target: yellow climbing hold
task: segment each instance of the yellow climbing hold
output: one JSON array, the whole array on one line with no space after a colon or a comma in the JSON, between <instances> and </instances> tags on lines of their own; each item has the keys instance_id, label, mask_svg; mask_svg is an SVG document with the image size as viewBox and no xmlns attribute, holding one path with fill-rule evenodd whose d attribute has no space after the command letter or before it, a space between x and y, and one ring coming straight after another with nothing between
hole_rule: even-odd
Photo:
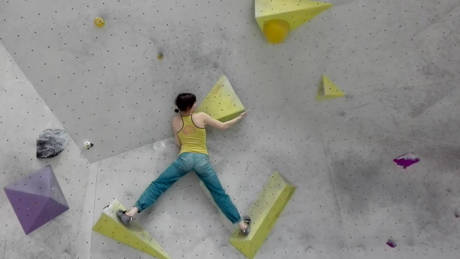
<instances>
[{"instance_id":1,"label":"yellow climbing hold","mask_svg":"<svg viewBox=\"0 0 460 259\"><path fill-rule=\"evenodd\" d=\"M96 17L94 20L94 24L98 27L100 28L104 26L105 24L105 22L103 18L101 17Z\"/></svg>"},{"instance_id":2,"label":"yellow climbing hold","mask_svg":"<svg viewBox=\"0 0 460 259\"><path fill-rule=\"evenodd\" d=\"M225 75L222 75L204 99L196 110L196 112L204 112L208 114L215 119L224 122L232 119L236 117L240 114L245 111L245 109L239 98L236 94L228 79Z\"/></svg>"},{"instance_id":3,"label":"yellow climbing hold","mask_svg":"<svg viewBox=\"0 0 460 259\"><path fill-rule=\"evenodd\" d=\"M274 35L266 32L266 26L271 27L275 35L280 38L284 35L285 38L289 32L295 29L304 23L307 22L319 14L332 6L332 4L328 3L306 0L255 0L255 18L258 24L259 28L263 31L269 42L273 38L269 38L266 36L274 37ZM275 22L276 26L269 24L279 20L286 22L289 26L283 25L281 28L279 22ZM271 42L275 44L279 42Z\"/></svg>"},{"instance_id":4,"label":"yellow climbing hold","mask_svg":"<svg viewBox=\"0 0 460 259\"><path fill-rule=\"evenodd\" d=\"M93 226L92 230L139 250L160 259L169 259L169 256L151 236L136 223L132 222L130 227L126 227L117 219L116 212L120 209L125 210L125 208L116 198L104 209L97 223Z\"/></svg>"},{"instance_id":5,"label":"yellow climbing hold","mask_svg":"<svg viewBox=\"0 0 460 259\"><path fill-rule=\"evenodd\" d=\"M275 172L270 178L263 188L263 189L255 203L251 207L249 214L252 220L251 226L251 230L248 236L241 235L239 228L235 230L230 238L230 243L248 258L252 259L264 242L270 233L275 223L288 202L295 191L295 187L285 181L279 172Z\"/></svg>"},{"instance_id":6,"label":"yellow climbing hold","mask_svg":"<svg viewBox=\"0 0 460 259\"><path fill-rule=\"evenodd\" d=\"M322 100L336 98L345 96L345 93L338 88L327 76L323 75L322 78L322 83L319 88L317 97L315 98L318 100Z\"/></svg>"},{"instance_id":7,"label":"yellow climbing hold","mask_svg":"<svg viewBox=\"0 0 460 259\"><path fill-rule=\"evenodd\" d=\"M157 59L162 60L164 58L164 54L161 52L160 51L157 55Z\"/></svg>"},{"instance_id":8,"label":"yellow climbing hold","mask_svg":"<svg viewBox=\"0 0 460 259\"><path fill-rule=\"evenodd\" d=\"M287 36L289 32L289 23L283 20L270 20L270 21L265 22L263 31L266 38L268 42L275 44L282 43L285 39Z\"/></svg>"}]
</instances>

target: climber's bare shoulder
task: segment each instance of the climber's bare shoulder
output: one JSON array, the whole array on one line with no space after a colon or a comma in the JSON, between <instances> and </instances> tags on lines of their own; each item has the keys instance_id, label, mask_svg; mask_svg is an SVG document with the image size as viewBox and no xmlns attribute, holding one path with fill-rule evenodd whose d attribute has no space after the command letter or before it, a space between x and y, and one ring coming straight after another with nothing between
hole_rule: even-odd
<instances>
[{"instance_id":1,"label":"climber's bare shoulder","mask_svg":"<svg viewBox=\"0 0 460 259\"><path fill-rule=\"evenodd\" d=\"M198 112L193 114L193 120L196 125L197 126L201 128L205 128L206 124L205 117L205 113L203 112Z\"/></svg>"},{"instance_id":2,"label":"climber's bare shoulder","mask_svg":"<svg viewBox=\"0 0 460 259\"><path fill-rule=\"evenodd\" d=\"M201 128L205 128L206 125L205 120L205 114L202 112L192 113L192 118L195 125ZM173 116L172 124L173 128L176 133L182 128L183 124L182 119L180 114Z\"/></svg>"}]
</instances>

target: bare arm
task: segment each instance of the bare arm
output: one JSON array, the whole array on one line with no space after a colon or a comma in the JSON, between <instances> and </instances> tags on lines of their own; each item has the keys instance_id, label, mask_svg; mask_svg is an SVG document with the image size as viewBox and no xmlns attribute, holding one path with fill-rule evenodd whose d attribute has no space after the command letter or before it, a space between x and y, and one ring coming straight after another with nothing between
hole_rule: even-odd
<instances>
[{"instance_id":1,"label":"bare arm","mask_svg":"<svg viewBox=\"0 0 460 259\"><path fill-rule=\"evenodd\" d=\"M203 112L205 120L204 118L204 120L205 124L221 130L225 130L229 128L234 124L243 118L243 116L247 113L245 112L244 112L237 117L231 120L224 122L222 122L213 118L207 114Z\"/></svg>"},{"instance_id":2,"label":"bare arm","mask_svg":"<svg viewBox=\"0 0 460 259\"><path fill-rule=\"evenodd\" d=\"M180 146L181 145L179 139L177 135L177 133L174 126L174 121L173 119L172 126L173 133L175 137L176 146L177 144L180 148Z\"/></svg>"}]
</instances>

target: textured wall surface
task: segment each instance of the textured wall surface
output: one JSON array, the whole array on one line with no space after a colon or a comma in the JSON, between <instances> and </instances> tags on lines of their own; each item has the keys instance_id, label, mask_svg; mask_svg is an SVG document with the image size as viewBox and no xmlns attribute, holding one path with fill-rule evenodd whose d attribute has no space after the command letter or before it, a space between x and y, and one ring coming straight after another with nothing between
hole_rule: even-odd
<instances>
[{"instance_id":1,"label":"textured wall surface","mask_svg":"<svg viewBox=\"0 0 460 259\"><path fill-rule=\"evenodd\" d=\"M223 185L242 214L246 213L268 177L277 170L298 188L255 258L458 258L460 246L460 218L454 216L460 207L460 2L456 0L431 1L427 0L386 1L334 0L333 7L290 34L286 42L280 45L267 45L253 18L253 1L165 1L12 1L0 0L0 181L3 186L49 163L53 168L69 205L69 210L30 234L25 236L4 191L0 197L1 225L0 258L151 258L145 254L91 231L104 206L115 197L126 206L132 205L143 191L177 156L178 148L173 141L170 123L177 93L190 90L201 100L221 74L226 74L248 112L247 117L226 131L207 129L210 159ZM138 220L173 258L244 258L228 242L231 230L201 189L196 175L190 173L174 185L150 208L139 215ZM65 152L53 159L38 161L35 157L35 140L45 128L64 128L72 138ZM322 74L326 74L347 94L345 98L320 102L314 100ZM394 165L392 158L409 151L417 153L422 161L404 170ZM98 29L92 24L96 16L104 16L107 26ZM87 138L96 144L89 152L81 147ZM384 244L391 237L399 246L391 248ZM157 59L157 52L165 53L162 60Z\"/></svg>"},{"instance_id":2,"label":"textured wall surface","mask_svg":"<svg viewBox=\"0 0 460 259\"><path fill-rule=\"evenodd\" d=\"M82 258L88 258L88 244L84 242L88 239L91 230L86 227L91 215L85 208L89 201L84 201L88 184L90 166L86 158L81 156L79 147L71 140L65 149L57 158L40 160L36 160L36 140L43 129L51 128L62 128L62 125L40 97L3 46L0 46L0 133L1 137L0 144L1 148L0 161L0 181L2 185L0 204L0 215L3 220L1 224L2 230L0 235L2 246L0 253L0 258L74 258L78 255ZM52 166L55 175L69 205L69 209L51 221L26 236L3 189L5 185L16 181L48 164Z\"/></svg>"}]
</instances>

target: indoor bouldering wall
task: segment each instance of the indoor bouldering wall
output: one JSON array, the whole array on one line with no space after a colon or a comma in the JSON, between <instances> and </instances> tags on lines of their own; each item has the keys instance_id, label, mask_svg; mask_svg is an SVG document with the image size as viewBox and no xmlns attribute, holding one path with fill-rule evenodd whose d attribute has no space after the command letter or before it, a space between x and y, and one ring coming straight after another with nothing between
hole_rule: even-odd
<instances>
[{"instance_id":1,"label":"indoor bouldering wall","mask_svg":"<svg viewBox=\"0 0 460 259\"><path fill-rule=\"evenodd\" d=\"M0 202L1 230L0 239L0 258L152 258L152 254L173 258L416 258L458 258L460 235L460 43L460 2L456 0L433 1L425 0L388 1L340 0L317 2L302 0L173 1L169 0L110 1L1 0L0 5L0 178L3 190ZM124 231L107 205L131 207L148 185L176 159L178 151L171 126L177 93L188 92L196 94L199 105L223 76L232 101L222 94L223 105L248 112L241 121L224 131L207 127L209 158L224 188L242 215L254 213L260 222L254 224L254 234L245 241L230 241L235 227L228 223L210 199L194 173L189 173L172 186L154 205L137 216L138 229ZM52 214L54 218L35 220L44 223L26 234L19 216L23 212L55 208L9 199L6 187L50 165L56 178L50 187L63 190L58 200L65 199L68 209ZM36 158L37 137L48 128L65 130L69 141L63 152L52 158ZM268 188L276 171L284 180Z\"/></svg>"}]
</instances>

